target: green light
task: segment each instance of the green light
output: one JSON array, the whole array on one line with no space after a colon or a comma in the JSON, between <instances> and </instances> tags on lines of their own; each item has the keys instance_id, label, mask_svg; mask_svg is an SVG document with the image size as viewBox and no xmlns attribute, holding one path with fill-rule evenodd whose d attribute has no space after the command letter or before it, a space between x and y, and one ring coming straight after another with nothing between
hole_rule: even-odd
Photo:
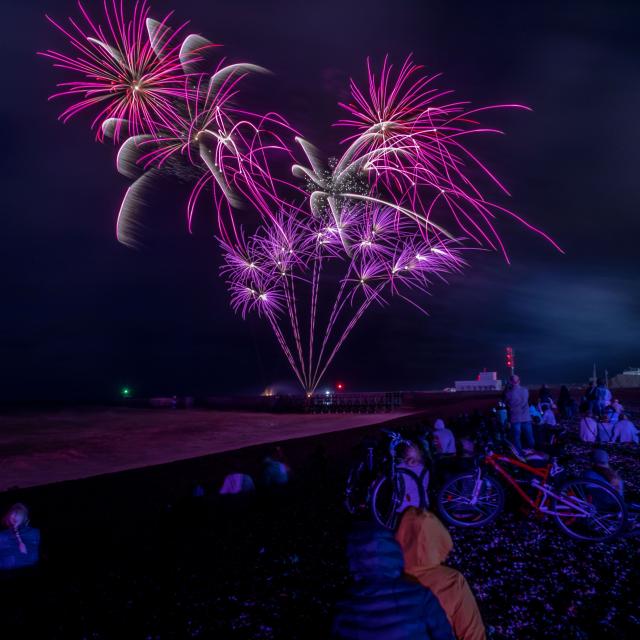
<instances>
[{"instance_id":1,"label":"green light","mask_svg":"<svg viewBox=\"0 0 640 640\"><path fill-rule=\"evenodd\" d=\"M131 390L127 387L123 387L121 390L121 395L124 397L130 397L131 393Z\"/></svg>"}]
</instances>

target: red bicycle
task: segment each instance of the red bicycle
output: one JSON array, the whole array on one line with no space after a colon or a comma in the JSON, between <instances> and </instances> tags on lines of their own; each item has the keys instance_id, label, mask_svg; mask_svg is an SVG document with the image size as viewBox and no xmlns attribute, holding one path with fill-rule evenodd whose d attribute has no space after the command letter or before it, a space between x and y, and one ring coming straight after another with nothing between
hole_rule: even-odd
<instances>
[{"instance_id":1,"label":"red bicycle","mask_svg":"<svg viewBox=\"0 0 640 640\"><path fill-rule=\"evenodd\" d=\"M477 527L489 524L497 518L504 508L505 492L502 483L506 481L533 510L554 518L562 531L569 536L582 541L601 542L615 538L624 530L627 520L627 510L622 498L609 484L584 478L565 479L563 469L555 459L536 465L521 456L513 449L510 455L496 453L488 449L483 455L476 457L474 470L448 478L440 488L437 497L437 502L442 518L454 526Z\"/></svg>"}]
</instances>

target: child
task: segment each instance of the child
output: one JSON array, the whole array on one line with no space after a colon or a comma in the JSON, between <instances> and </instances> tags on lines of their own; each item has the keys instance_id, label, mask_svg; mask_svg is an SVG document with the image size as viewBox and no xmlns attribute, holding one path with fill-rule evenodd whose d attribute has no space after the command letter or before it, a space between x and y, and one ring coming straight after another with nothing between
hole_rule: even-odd
<instances>
[{"instance_id":1,"label":"child","mask_svg":"<svg viewBox=\"0 0 640 640\"><path fill-rule=\"evenodd\" d=\"M412 443L407 443L399 446L397 452L399 461L397 465L401 479L404 485L404 492L402 501L397 510L398 513L402 513L406 509L411 506L422 508L428 508L428 498L429 472L424 462L422 454L417 446Z\"/></svg>"},{"instance_id":2,"label":"child","mask_svg":"<svg viewBox=\"0 0 640 640\"><path fill-rule=\"evenodd\" d=\"M39 557L40 531L29 526L29 513L27 507L20 503L15 503L6 513L2 519L2 523L6 529L0 532L0 569L11 569L27 567L37 564Z\"/></svg>"}]
</instances>

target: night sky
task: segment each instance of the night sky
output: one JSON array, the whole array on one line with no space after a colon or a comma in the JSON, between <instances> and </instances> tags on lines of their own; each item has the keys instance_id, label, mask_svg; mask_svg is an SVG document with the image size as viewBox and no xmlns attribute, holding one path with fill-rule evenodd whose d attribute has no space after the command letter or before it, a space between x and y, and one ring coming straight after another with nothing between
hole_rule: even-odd
<instances>
[{"instance_id":1,"label":"night sky","mask_svg":"<svg viewBox=\"0 0 640 640\"><path fill-rule=\"evenodd\" d=\"M274 105L327 154L337 153L339 133L329 125L341 116L337 101L344 98L349 76L362 80L366 55L379 61L387 51L398 62L411 52L429 71L445 73L439 84L476 103L522 102L534 112L497 112L486 121L505 130L507 136L482 138L470 145L505 182L514 197L499 200L551 234L567 252L562 256L538 237L505 220L500 227L511 253L511 267L497 254L474 253L470 267L446 287L436 287L428 305L430 318L399 302L365 316L334 362L326 382L344 381L349 389L419 389L445 387L484 368L504 370L504 346L512 344L524 383L584 382L594 362L614 375L628 365L640 366L640 186L640 2L507 2L296 0L159 0L152 3L156 18L175 8L177 22L191 19L191 30L224 45L230 61L252 61L274 70L269 92ZM77 13L72 0L5 2L2 34L3 86L0 108L3 215L0 290L2 400L24 401L41 399L98 400L115 396L120 386L129 385L139 394L258 392L272 382L293 380L268 328L258 319L244 322L232 313L218 270L220 262L211 212L201 207L193 235L187 234L184 203L188 188L168 188L155 197L147 247L135 252L116 242L114 219L128 182L114 170L115 147L96 143L85 116L63 125L56 120L63 103L46 102L61 75L34 52L48 48L65 50L64 39L45 22L45 12L59 19ZM97 14L101 2L85 2Z\"/></svg>"}]
</instances>

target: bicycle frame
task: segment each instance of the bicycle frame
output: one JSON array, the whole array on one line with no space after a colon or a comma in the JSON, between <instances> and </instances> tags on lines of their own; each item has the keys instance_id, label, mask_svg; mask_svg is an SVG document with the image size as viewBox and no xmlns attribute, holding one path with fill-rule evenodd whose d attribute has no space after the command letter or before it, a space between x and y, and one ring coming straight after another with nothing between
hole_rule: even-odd
<instances>
[{"instance_id":1,"label":"bicycle frame","mask_svg":"<svg viewBox=\"0 0 640 640\"><path fill-rule=\"evenodd\" d=\"M550 476L555 475L558 471L555 462L544 467L534 467L514 458L504 455L491 452L484 457L484 462L493 469L513 487L523 500L535 510L546 515L558 516L587 517L591 515L590 510L581 506L578 499L573 501L551 490L547 484ZM531 486L537 489L537 496L533 500L521 487L509 472L502 467L500 463L506 463L529 473L535 478L531 481ZM547 505L549 498L553 498L566 507L571 508L572 512L568 513L566 509L562 511L554 511ZM481 470L479 468L473 495L476 499L480 488Z\"/></svg>"}]
</instances>

